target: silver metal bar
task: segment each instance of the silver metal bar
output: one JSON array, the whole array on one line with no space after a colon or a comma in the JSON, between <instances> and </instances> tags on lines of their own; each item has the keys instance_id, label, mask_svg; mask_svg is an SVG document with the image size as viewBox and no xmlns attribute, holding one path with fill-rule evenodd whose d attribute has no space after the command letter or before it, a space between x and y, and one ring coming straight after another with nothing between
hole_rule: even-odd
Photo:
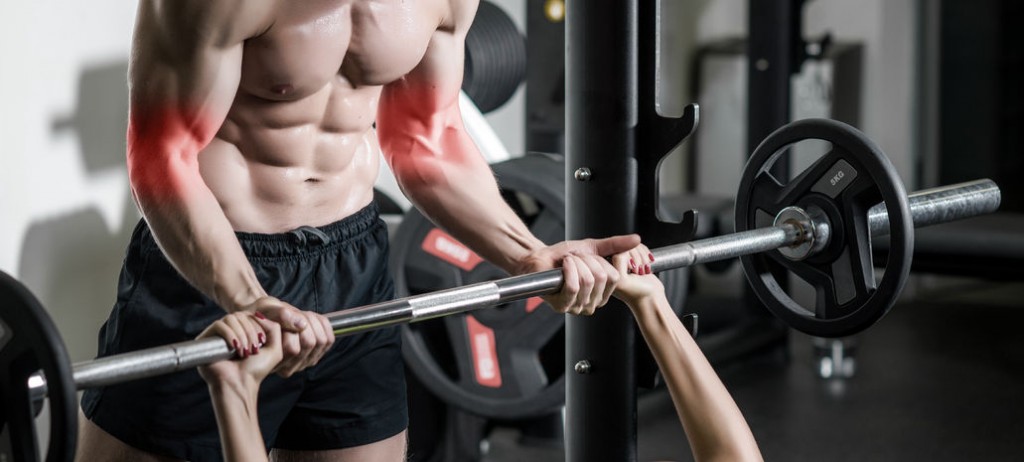
<instances>
[{"instance_id":1,"label":"silver metal bar","mask_svg":"<svg viewBox=\"0 0 1024 462\"><path fill-rule=\"evenodd\" d=\"M198 340L181 342L137 351L130 353L99 358L95 360L78 363L73 366L74 382L79 389L104 386L188 369L220 360L231 358L235 353L228 347L227 342L220 338L206 338Z\"/></svg>"},{"instance_id":2,"label":"silver metal bar","mask_svg":"<svg viewBox=\"0 0 1024 462\"><path fill-rule=\"evenodd\" d=\"M473 310L481 307L498 305L507 302L555 292L561 285L561 270L550 270L533 273L423 294L328 314L335 335L343 335L370 330L381 327L425 320Z\"/></svg>"},{"instance_id":3,"label":"silver metal bar","mask_svg":"<svg viewBox=\"0 0 1024 462\"><path fill-rule=\"evenodd\" d=\"M556 269L428 293L327 314L336 335L346 335L399 324L414 322L470 311L507 302L556 292L562 285L561 271ZM232 357L233 353L222 339L211 338L184 342L106 357L73 365L75 383L78 388L96 387L175 372ZM651 250L655 257L651 270L656 272L747 255L799 244L804 238L798 225L786 224L715 237ZM988 179L924 191L909 196L915 226L923 226L992 212L998 207L1000 195L998 187ZM871 235L888 234L888 222L884 207L874 206L869 213ZM34 397L45 397L45 382L37 375L30 380L30 390Z\"/></svg>"},{"instance_id":4,"label":"silver metal bar","mask_svg":"<svg viewBox=\"0 0 1024 462\"><path fill-rule=\"evenodd\" d=\"M763 228L730 234L654 249L650 252L655 256L651 269L655 272L732 258L776 249L801 243L801 233L798 226L787 223L777 226Z\"/></svg>"},{"instance_id":5,"label":"silver metal bar","mask_svg":"<svg viewBox=\"0 0 1024 462\"><path fill-rule=\"evenodd\" d=\"M983 179L973 181L923 190L910 194L908 198L915 228L953 221L980 215L995 212L1000 205L1001 195L999 187L990 179ZM868 213L869 228L872 236L888 235L887 211L883 202L872 207Z\"/></svg>"}]
</instances>

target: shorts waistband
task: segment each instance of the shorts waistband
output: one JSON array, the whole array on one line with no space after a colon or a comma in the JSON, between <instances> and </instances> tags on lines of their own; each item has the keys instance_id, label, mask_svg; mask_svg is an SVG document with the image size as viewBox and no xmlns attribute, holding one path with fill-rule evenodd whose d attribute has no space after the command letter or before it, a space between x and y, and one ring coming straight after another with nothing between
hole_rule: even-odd
<instances>
[{"instance_id":1,"label":"shorts waistband","mask_svg":"<svg viewBox=\"0 0 1024 462\"><path fill-rule=\"evenodd\" d=\"M319 227L302 226L287 232L270 234L243 232L235 232L243 250L250 259L289 257L298 257L315 253L349 243L359 238L380 224L379 217L379 206L375 201L351 215L333 223Z\"/></svg>"},{"instance_id":2,"label":"shorts waistband","mask_svg":"<svg viewBox=\"0 0 1024 462\"><path fill-rule=\"evenodd\" d=\"M379 206L375 201L353 214L333 223L319 227L303 226L287 232L270 234L242 232L235 233L243 251L250 260L261 261L285 258L300 258L317 254L340 246L349 245L379 227L386 229L379 219ZM139 222L132 241L137 242L145 252L161 252L154 239L144 219Z\"/></svg>"}]
</instances>

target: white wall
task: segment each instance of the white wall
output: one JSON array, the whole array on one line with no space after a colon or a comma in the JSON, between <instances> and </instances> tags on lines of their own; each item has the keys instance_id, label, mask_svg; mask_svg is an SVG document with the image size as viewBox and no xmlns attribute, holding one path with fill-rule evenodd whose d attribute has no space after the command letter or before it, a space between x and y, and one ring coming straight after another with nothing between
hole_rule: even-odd
<instances>
[{"instance_id":1,"label":"white wall","mask_svg":"<svg viewBox=\"0 0 1024 462\"><path fill-rule=\"evenodd\" d=\"M73 359L86 359L95 353L95 332L111 304L126 229L136 219L130 202L123 162L126 59L136 3L128 0L102 0L86 2L59 1L15 2L5 6L4 27L0 28L0 135L3 162L0 175L0 268L25 282L50 311L64 335Z\"/></svg>"}]
</instances>

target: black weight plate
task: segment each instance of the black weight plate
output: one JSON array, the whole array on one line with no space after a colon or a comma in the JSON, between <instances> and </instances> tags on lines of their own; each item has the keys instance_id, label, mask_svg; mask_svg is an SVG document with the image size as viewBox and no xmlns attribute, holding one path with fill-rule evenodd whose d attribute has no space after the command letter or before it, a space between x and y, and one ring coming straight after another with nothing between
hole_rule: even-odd
<instances>
[{"instance_id":1,"label":"black weight plate","mask_svg":"<svg viewBox=\"0 0 1024 462\"><path fill-rule=\"evenodd\" d=\"M791 123L772 133L758 146L745 168L737 196L736 209L736 232L772 225L776 213L789 205L821 210L831 223L831 242L821 253L801 261L792 261L776 250L739 258L754 291L771 312L791 326L807 334L824 337L840 337L860 332L881 319L895 303L909 275L913 244L913 224L904 187L895 169L878 147L861 132L844 123L823 119L807 119ZM827 141L832 149L787 184L780 184L768 170L796 142L813 139ZM876 283L866 211L878 202L884 202L889 214L891 250L884 265L884 276ZM816 289L815 307L808 309L795 302L780 285L773 274L784 270L798 276Z\"/></svg>"},{"instance_id":2,"label":"black weight plate","mask_svg":"<svg viewBox=\"0 0 1024 462\"><path fill-rule=\"evenodd\" d=\"M555 411L564 404L564 316L553 311L539 297L464 314L403 326L403 354L409 368L428 389L447 403L474 414L490 418L515 419L541 416ZM477 257L460 243L438 229L413 208L406 215L392 240L391 266L398 296L408 296L506 277L505 272ZM564 240L564 160L560 155L530 154L492 165L503 196L539 239L549 244ZM686 293L687 271L668 271L660 274L670 301L679 306Z\"/></svg>"},{"instance_id":3,"label":"black weight plate","mask_svg":"<svg viewBox=\"0 0 1024 462\"><path fill-rule=\"evenodd\" d=\"M564 402L564 316L554 312L537 297L474 312L403 326L403 353L410 370L431 392L446 402L471 413L490 418L512 419L543 415L557 410ZM413 208L407 213L392 242L392 266L398 296L406 296L507 277L505 272L482 260L453 238L437 228ZM492 165L504 197L539 239L549 244L564 239L563 163L561 157L535 154Z\"/></svg>"},{"instance_id":4,"label":"black weight plate","mask_svg":"<svg viewBox=\"0 0 1024 462\"><path fill-rule=\"evenodd\" d=\"M35 436L34 405L28 385L29 377L41 369L46 379L50 404L50 436L46 460L52 462L73 460L77 435L76 389L68 356L58 331L43 308L27 288L11 276L0 271L0 434L6 434L9 439L8 445L0 444L0 460L31 461L40 459Z\"/></svg>"},{"instance_id":5,"label":"black weight plate","mask_svg":"<svg viewBox=\"0 0 1024 462\"><path fill-rule=\"evenodd\" d=\"M504 105L514 94L524 79L526 72L526 42L516 25L500 7L488 1L481 1L472 25L465 39L465 58L462 88L482 113L488 113Z\"/></svg>"}]
</instances>

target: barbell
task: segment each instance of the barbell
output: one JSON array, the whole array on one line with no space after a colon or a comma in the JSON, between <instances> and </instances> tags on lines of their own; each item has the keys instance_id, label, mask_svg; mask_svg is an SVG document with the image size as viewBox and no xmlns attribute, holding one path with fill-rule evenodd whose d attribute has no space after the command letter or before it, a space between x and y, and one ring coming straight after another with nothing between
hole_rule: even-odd
<instances>
[{"instance_id":1,"label":"barbell","mask_svg":"<svg viewBox=\"0 0 1024 462\"><path fill-rule=\"evenodd\" d=\"M807 119L784 126L768 137L755 151L744 172L736 205L736 233L653 249L652 272L657 272L739 257L751 286L771 311L793 327L811 335L833 337L857 333L879 320L894 304L909 274L914 228L995 212L1000 202L1000 189L990 180L980 180L906 194L894 168L873 142L851 126L830 120ZM219 337L177 343L76 363L71 367L56 329L35 297L15 279L4 274L0 281L0 366L5 377L0 382L0 435L8 435L8 445L0 444L0 460L12 455L14 460L38 460L32 429L31 411L45 396L51 396L51 438L47 460L72 460L76 435L74 390L108 385L180 371L234 357L234 351ZM421 321L556 292L562 284L562 270L554 269L407 297L327 314L335 336L347 335L395 325ZM783 184L770 175L771 164L790 146L807 138L829 141L833 148L791 182ZM787 295L775 275L779 269L788 270L817 288L816 307L804 308ZM871 257L871 238L890 236L889 252L882 278L876 285Z\"/></svg>"}]
</instances>

